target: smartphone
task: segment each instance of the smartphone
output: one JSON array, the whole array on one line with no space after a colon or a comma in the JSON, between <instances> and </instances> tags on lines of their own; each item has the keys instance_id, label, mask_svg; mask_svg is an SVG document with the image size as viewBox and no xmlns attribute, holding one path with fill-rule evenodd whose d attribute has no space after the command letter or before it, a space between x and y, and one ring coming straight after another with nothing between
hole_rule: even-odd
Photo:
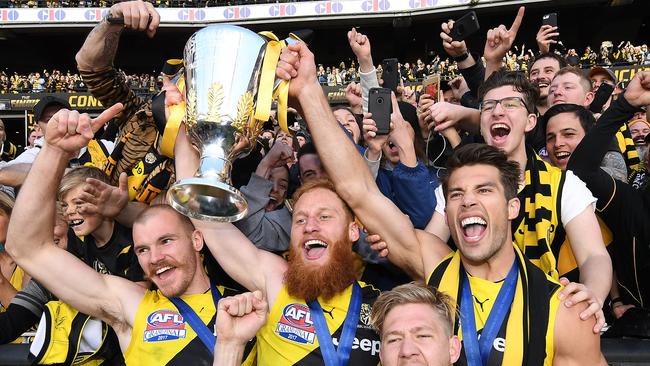
<instances>
[{"instance_id":1,"label":"smartphone","mask_svg":"<svg viewBox=\"0 0 650 366\"><path fill-rule=\"evenodd\" d=\"M435 74L429 76L425 78L422 84L422 92L431 96L434 102L440 102L441 92L440 75Z\"/></svg>"},{"instance_id":2,"label":"smartphone","mask_svg":"<svg viewBox=\"0 0 650 366\"><path fill-rule=\"evenodd\" d=\"M604 105L606 104L612 94L614 90L614 86L610 84L604 83L599 86L599 87L595 94L592 102L589 107L589 110L593 113L601 113Z\"/></svg>"},{"instance_id":3,"label":"smartphone","mask_svg":"<svg viewBox=\"0 0 650 366\"><path fill-rule=\"evenodd\" d=\"M463 16L461 18L454 22L450 35L453 41L462 41L466 39L470 36L477 32L480 28L477 16L475 12L471 11Z\"/></svg>"},{"instance_id":4,"label":"smartphone","mask_svg":"<svg viewBox=\"0 0 650 366\"><path fill-rule=\"evenodd\" d=\"M551 13L543 15L542 20L542 25L549 25L553 27L557 27L557 13Z\"/></svg>"},{"instance_id":5,"label":"smartphone","mask_svg":"<svg viewBox=\"0 0 650 366\"><path fill-rule=\"evenodd\" d=\"M398 65L398 60L395 58L390 58L388 59L384 59L381 64L382 68L382 77L383 83L382 87L390 90L394 92L396 91L399 84L400 76Z\"/></svg>"},{"instance_id":6,"label":"smartphone","mask_svg":"<svg viewBox=\"0 0 650 366\"><path fill-rule=\"evenodd\" d=\"M369 91L368 110L372 115L372 119L375 121L378 135L386 135L390 133L390 117L392 112L391 89L387 88L371 88Z\"/></svg>"}]
</instances>

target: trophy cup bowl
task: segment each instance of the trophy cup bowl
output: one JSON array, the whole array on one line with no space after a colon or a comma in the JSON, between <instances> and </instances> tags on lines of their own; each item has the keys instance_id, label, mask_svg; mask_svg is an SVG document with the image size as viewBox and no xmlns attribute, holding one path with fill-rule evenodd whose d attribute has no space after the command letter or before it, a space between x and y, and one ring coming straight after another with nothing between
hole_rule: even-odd
<instances>
[{"instance_id":1,"label":"trophy cup bowl","mask_svg":"<svg viewBox=\"0 0 650 366\"><path fill-rule=\"evenodd\" d=\"M230 174L233 160L250 153L262 126L253 120L255 100L265 52L266 40L259 35L244 28L230 25L212 25L198 31L188 40L184 52L184 66L186 109L186 127L192 143L200 152L199 168L194 177L180 180L169 189L167 196L170 205L179 212L191 218L208 221L233 222L241 219L247 214L248 204L243 195L231 185Z\"/></svg>"}]
</instances>

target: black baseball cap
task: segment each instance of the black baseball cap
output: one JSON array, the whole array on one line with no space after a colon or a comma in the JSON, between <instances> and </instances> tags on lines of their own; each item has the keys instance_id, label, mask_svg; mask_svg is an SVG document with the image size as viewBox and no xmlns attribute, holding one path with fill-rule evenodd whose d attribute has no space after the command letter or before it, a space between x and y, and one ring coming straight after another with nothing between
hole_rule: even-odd
<instances>
[{"instance_id":1,"label":"black baseball cap","mask_svg":"<svg viewBox=\"0 0 650 366\"><path fill-rule=\"evenodd\" d=\"M41 119L44 111L47 107L54 106L59 106L62 108L71 109L70 104L66 100L59 98L55 96L45 96L39 100L37 104L33 107L34 118L35 124L42 120ZM47 122L46 120L42 122Z\"/></svg>"}]
</instances>

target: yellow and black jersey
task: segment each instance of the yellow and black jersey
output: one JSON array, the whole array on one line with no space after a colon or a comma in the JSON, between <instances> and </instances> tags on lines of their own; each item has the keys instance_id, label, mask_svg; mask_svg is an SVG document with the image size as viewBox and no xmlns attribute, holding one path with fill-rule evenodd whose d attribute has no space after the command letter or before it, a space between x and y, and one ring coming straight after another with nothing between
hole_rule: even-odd
<instances>
[{"instance_id":1,"label":"yellow and black jersey","mask_svg":"<svg viewBox=\"0 0 650 366\"><path fill-rule=\"evenodd\" d=\"M117 185L121 173L125 171L128 175L128 187L130 199L148 203L175 181L173 161L173 146L180 122L180 118L174 118L172 123L166 120L164 105L164 94L160 94L152 100L146 100L136 95L129 87L122 72L111 67L94 72L80 70L80 74L91 92L106 107L121 101L125 108L113 119L119 128L118 138L113 151L107 160L104 170L111 180L112 184Z\"/></svg>"},{"instance_id":2,"label":"yellow and black jersey","mask_svg":"<svg viewBox=\"0 0 650 366\"><path fill-rule=\"evenodd\" d=\"M289 295L285 286L280 291L270 312L267 322L259 331L257 337L257 366L280 366L287 365L306 366L323 365L324 361L319 346L319 342L309 307L305 301ZM380 338L370 324L370 315L372 306L379 294L378 289L360 282L362 298L360 314L348 364L357 366L374 365L379 365ZM329 300L317 299L321 305L333 343L336 347L342 331L342 326L346 318L352 293L352 285Z\"/></svg>"},{"instance_id":3,"label":"yellow and black jersey","mask_svg":"<svg viewBox=\"0 0 650 366\"><path fill-rule=\"evenodd\" d=\"M488 361L488 366L501 365L552 365L554 354L554 336L555 318L559 304L557 293L561 290L561 286L529 261L516 246L514 246L519 268L518 279L513 302L496 336ZM461 273L463 269L459 252L455 252L446 257L434 270L430 275L427 283L452 296L459 310L462 288ZM468 275L473 301L473 307L477 333L480 335L504 281L496 283ZM456 316L454 322L454 332L462 342L462 324ZM455 365L467 365L465 347L461 348L461 356Z\"/></svg>"},{"instance_id":4,"label":"yellow and black jersey","mask_svg":"<svg viewBox=\"0 0 650 366\"><path fill-rule=\"evenodd\" d=\"M71 229L68 231L68 251L72 253L81 259L98 273L115 275L135 282L144 281L144 274L133 249L132 230L114 221L113 231L111 237L107 243L101 247L97 247L95 240L91 235L80 238L75 235Z\"/></svg>"},{"instance_id":5,"label":"yellow and black jersey","mask_svg":"<svg viewBox=\"0 0 650 366\"><path fill-rule=\"evenodd\" d=\"M147 291L138 308L131 336L131 340L124 354L126 365L177 365L181 366L212 365L214 357L201 341L194 330L183 318L176 306L167 298L158 291ZM213 330L216 316L216 309L211 292L207 291L206 293L185 296L181 298L190 306L209 329ZM219 293L223 296L233 296L236 292L218 285Z\"/></svg>"}]
</instances>

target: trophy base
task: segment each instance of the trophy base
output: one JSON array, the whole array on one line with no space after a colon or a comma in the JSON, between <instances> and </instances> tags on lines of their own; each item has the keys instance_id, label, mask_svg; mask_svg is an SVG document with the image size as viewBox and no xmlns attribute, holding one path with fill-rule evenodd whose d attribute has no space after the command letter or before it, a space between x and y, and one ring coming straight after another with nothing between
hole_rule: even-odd
<instances>
[{"instance_id":1,"label":"trophy base","mask_svg":"<svg viewBox=\"0 0 650 366\"><path fill-rule=\"evenodd\" d=\"M222 182L212 179L204 177L198 178L194 177L181 180L177 182L168 190L167 197L170 205L178 212L190 218L206 221L221 222L234 222L240 220L247 214L248 206L247 202L243 195L236 189Z\"/></svg>"}]
</instances>

